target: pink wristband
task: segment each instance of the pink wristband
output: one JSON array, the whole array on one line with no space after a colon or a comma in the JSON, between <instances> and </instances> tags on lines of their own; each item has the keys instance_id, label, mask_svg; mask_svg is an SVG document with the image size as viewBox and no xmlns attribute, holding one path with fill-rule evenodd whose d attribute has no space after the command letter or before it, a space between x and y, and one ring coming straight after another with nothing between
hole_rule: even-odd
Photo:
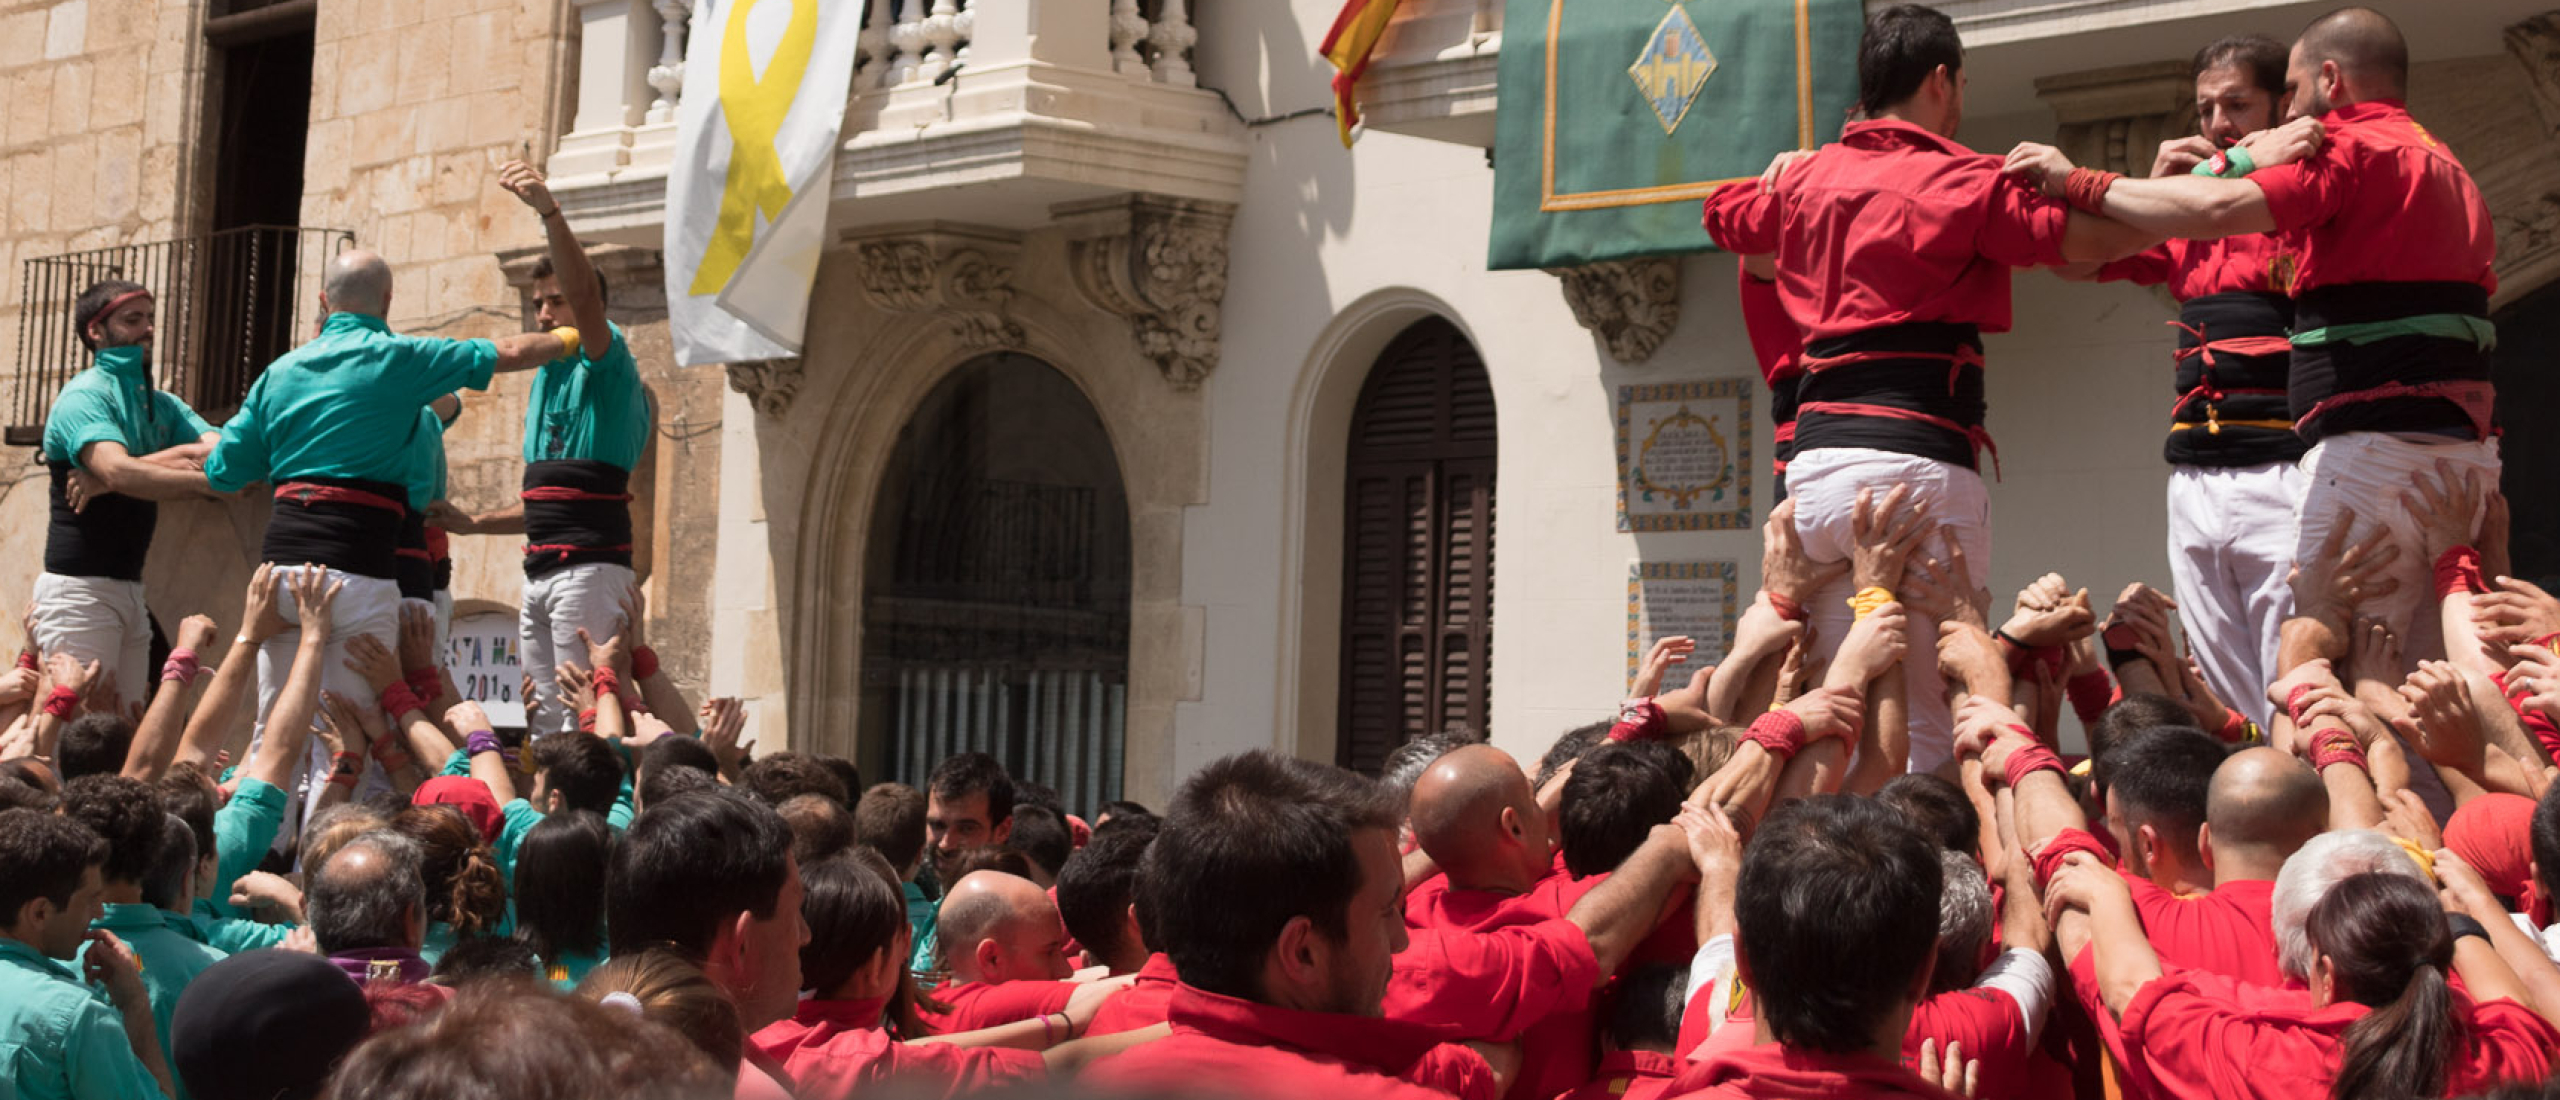
<instances>
[{"instance_id":1,"label":"pink wristband","mask_svg":"<svg viewBox=\"0 0 2560 1100\"><path fill-rule=\"evenodd\" d=\"M174 680L183 684L195 678L199 669L199 659L197 653L190 647L177 647L172 650L164 663L160 679L165 682Z\"/></svg>"},{"instance_id":2,"label":"pink wristband","mask_svg":"<svg viewBox=\"0 0 2560 1100\"><path fill-rule=\"evenodd\" d=\"M1746 731L1744 740L1760 745L1768 753L1782 762L1790 759L1805 745L1805 728L1801 719L1792 712L1781 709L1766 712L1756 718Z\"/></svg>"}]
</instances>

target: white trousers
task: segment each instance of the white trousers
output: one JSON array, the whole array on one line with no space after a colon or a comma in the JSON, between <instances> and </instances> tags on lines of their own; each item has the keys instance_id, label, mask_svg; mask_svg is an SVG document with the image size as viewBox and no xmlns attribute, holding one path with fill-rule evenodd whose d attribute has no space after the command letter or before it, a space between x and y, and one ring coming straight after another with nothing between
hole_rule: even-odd
<instances>
[{"instance_id":1,"label":"white trousers","mask_svg":"<svg viewBox=\"0 0 2560 1100\"><path fill-rule=\"evenodd\" d=\"M370 635L395 654L398 649L398 609L401 600L395 580L351 574L321 567L331 581L345 582L332 607L332 630L321 671L321 690L370 703L375 696L365 678L346 666L349 642L358 634ZM253 757L300 647L301 633L297 626L262 643L258 655L258 710L250 750ZM305 748L305 765L288 790L289 808L276 840L276 851L290 851L333 764L326 746L314 737ZM299 624L301 612L292 596L291 578L305 571L303 566L277 567L275 602L284 620ZM357 801L390 788L378 764L370 761L354 795Z\"/></svg>"},{"instance_id":2,"label":"white trousers","mask_svg":"<svg viewBox=\"0 0 2560 1100\"><path fill-rule=\"evenodd\" d=\"M97 661L102 672L113 672L117 693L128 704L145 700L157 685L156 670L148 667L152 630L142 582L98 577L74 577L47 572L40 575L33 590L33 640L41 655L67 654L82 662Z\"/></svg>"},{"instance_id":3,"label":"white trousers","mask_svg":"<svg viewBox=\"0 0 2560 1100\"><path fill-rule=\"evenodd\" d=\"M617 630L624 598L635 581L635 573L626 566L590 562L558 569L527 581L519 620L524 671L533 677L534 691L527 710L528 737L576 728L576 716L558 701L553 674L561 661L587 664L587 651L577 632L583 627L596 642L603 642Z\"/></svg>"},{"instance_id":4,"label":"white trousers","mask_svg":"<svg viewBox=\"0 0 2560 1100\"><path fill-rule=\"evenodd\" d=\"M2358 614L2382 620L2399 636L2404 676L2422 659L2442 659L2445 649L2432 565L2410 513L2401 503L2401 495L2412 489L2421 470L2432 479L2436 463L2448 460L2459 473L2484 475L2494 484L2502 465L2495 440L2474 441L2356 432L2323 439L2302 460L2304 487L2298 511L2297 559L2314 558L2333 529L2352 512L2349 545L2379 528L2388 530L2400 553L2384 575L2399 581L2396 593L2366 602ZM2451 799L2433 769L2410 748L2411 786L2442 822L2452 811Z\"/></svg>"},{"instance_id":5,"label":"white trousers","mask_svg":"<svg viewBox=\"0 0 2560 1100\"><path fill-rule=\"evenodd\" d=\"M1854 547L1854 509L1860 489L1872 489L1879 500L1898 483L1910 483L1914 495L1906 506L1921 510L1943 535L1953 537L1964 550L1973 576L1963 579L1968 588L1982 585L1991 556L1988 491L1977 472L1950 463L1893 452L1861 448L1824 448L1795 455L1786 471L1790 496L1795 502L1795 523L1808 557L1819 564L1848 560ZM1931 772L1952 758L1952 720L1935 660L1935 638L1913 637L1904 664L1908 704L1909 771ZM1847 603L1855 586L1846 574L1817 593L1809 609L1818 654L1827 660L1835 655L1855 618ZM1943 558L1947 551L1937 535L1923 542L1923 552Z\"/></svg>"},{"instance_id":6,"label":"white trousers","mask_svg":"<svg viewBox=\"0 0 2560 1100\"><path fill-rule=\"evenodd\" d=\"M2168 551L2180 620L2205 681L2225 702L2266 728L2272 711L2265 690L2274 679L2280 626L2294 608L2289 578L2295 552L2295 507L2301 496L2302 474L2297 464L2280 462L2244 467L2174 466L2167 484Z\"/></svg>"}]
</instances>

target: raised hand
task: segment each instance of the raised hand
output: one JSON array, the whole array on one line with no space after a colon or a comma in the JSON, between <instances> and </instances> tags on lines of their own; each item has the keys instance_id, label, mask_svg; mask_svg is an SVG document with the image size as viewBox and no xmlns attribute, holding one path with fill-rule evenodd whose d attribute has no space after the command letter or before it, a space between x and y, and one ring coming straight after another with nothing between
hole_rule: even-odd
<instances>
[{"instance_id":1,"label":"raised hand","mask_svg":"<svg viewBox=\"0 0 2560 1100\"><path fill-rule=\"evenodd\" d=\"M1894 590L1902 580L1905 563L1923 532L1923 513L1914 501L1914 490L1908 483L1897 484L1879 500L1871 487L1860 490L1853 508L1852 523L1854 543L1850 565L1853 583L1860 590L1873 587Z\"/></svg>"},{"instance_id":2,"label":"raised hand","mask_svg":"<svg viewBox=\"0 0 2560 1100\"><path fill-rule=\"evenodd\" d=\"M625 636L618 633L601 641L596 640L585 628L579 628L577 633L587 652L589 668L610 668L620 677L627 680L630 672L630 646Z\"/></svg>"},{"instance_id":3,"label":"raised hand","mask_svg":"<svg viewBox=\"0 0 2560 1100\"><path fill-rule=\"evenodd\" d=\"M1763 587L1765 591L1800 605L1808 604L1823 587L1848 569L1847 561L1818 565L1807 557L1794 521L1796 503L1791 497L1772 510L1764 526Z\"/></svg>"},{"instance_id":4,"label":"raised hand","mask_svg":"<svg viewBox=\"0 0 2560 1100\"><path fill-rule=\"evenodd\" d=\"M2506 685L2509 698L2517 700L2518 706L2560 721L2560 656L2552 648L2539 645L2517 645L2507 651L2516 662L2507 673Z\"/></svg>"},{"instance_id":5,"label":"raised hand","mask_svg":"<svg viewBox=\"0 0 2560 1100\"><path fill-rule=\"evenodd\" d=\"M2010 701L2012 687L2006 659L1991 636L1979 628L1967 624L1950 622L1940 624L1937 646L1939 669L1951 692L1985 697L2004 706Z\"/></svg>"},{"instance_id":6,"label":"raised hand","mask_svg":"<svg viewBox=\"0 0 2560 1100\"><path fill-rule=\"evenodd\" d=\"M2382 575L2401 554L2387 527L2378 525L2368 536L2350 546L2346 541L2355 518L2352 512L2342 512L2313 561L2297 563L2291 578L2298 615L2321 621L2342 635L2357 608L2368 601L2390 595L2398 591L2399 580Z\"/></svg>"},{"instance_id":7,"label":"raised hand","mask_svg":"<svg viewBox=\"0 0 2560 1100\"><path fill-rule=\"evenodd\" d=\"M499 185L537 213L547 217L558 210L558 204L549 191L543 174L524 161L517 160L504 163L499 170Z\"/></svg>"},{"instance_id":8,"label":"raised hand","mask_svg":"<svg viewBox=\"0 0 2560 1100\"><path fill-rule=\"evenodd\" d=\"M201 654L213 643L218 632L218 626L211 617L200 614L186 616L180 623L174 643L175 647L194 650Z\"/></svg>"},{"instance_id":9,"label":"raised hand","mask_svg":"<svg viewBox=\"0 0 2560 1100\"><path fill-rule=\"evenodd\" d=\"M433 611L425 607L404 602L399 613L399 642L398 667L405 672L440 668L440 662L435 651L436 628Z\"/></svg>"},{"instance_id":10,"label":"raised hand","mask_svg":"<svg viewBox=\"0 0 2560 1100\"><path fill-rule=\"evenodd\" d=\"M2013 616L2002 626L2002 632L2021 645L2036 649L2067 644L2096 632L2096 619L2086 589L2066 593L2065 583L2059 574L2048 574L2021 592Z\"/></svg>"},{"instance_id":11,"label":"raised hand","mask_svg":"<svg viewBox=\"0 0 2560 1100\"><path fill-rule=\"evenodd\" d=\"M1695 650L1695 640L1681 634L1657 639L1650 649L1630 691L1630 696L1636 698L1650 697L1659 693L1663 677L1668 670L1686 660Z\"/></svg>"},{"instance_id":12,"label":"raised hand","mask_svg":"<svg viewBox=\"0 0 2560 1100\"><path fill-rule=\"evenodd\" d=\"M334 602L346 583L343 579L333 581L329 572L318 565L307 565L291 581L297 611L307 643L315 639L326 640L333 632Z\"/></svg>"},{"instance_id":13,"label":"raised hand","mask_svg":"<svg viewBox=\"0 0 2560 1100\"><path fill-rule=\"evenodd\" d=\"M2466 679L2452 664L2442 661L2423 661L2397 692L2408 705L2409 715L2391 724L2431 764L2474 773L2483 765L2486 747L2485 728Z\"/></svg>"},{"instance_id":14,"label":"raised hand","mask_svg":"<svg viewBox=\"0 0 2560 1100\"><path fill-rule=\"evenodd\" d=\"M85 701L89 697L100 674L101 662L94 660L83 662L70 654L58 652L47 656L44 663L45 675L50 687L70 689Z\"/></svg>"},{"instance_id":15,"label":"raised hand","mask_svg":"<svg viewBox=\"0 0 2560 1100\"><path fill-rule=\"evenodd\" d=\"M445 717L447 727L464 738L475 732L494 732L494 726L479 703L465 699L448 708Z\"/></svg>"},{"instance_id":16,"label":"raised hand","mask_svg":"<svg viewBox=\"0 0 2560 1100\"><path fill-rule=\"evenodd\" d=\"M2004 159L2002 172L2035 187L2050 198L2062 198L2065 181L2076 166L2058 148L2041 143L2027 142L2016 145Z\"/></svg>"},{"instance_id":17,"label":"raised hand","mask_svg":"<svg viewBox=\"0 0 2560 1100\"><path fill-rule=\"evenodd\" d=\"M2164 141L2158 147L2151 175L2155 178L2175 176L2187 174L2198 164L2213 157L2221 151L2209 140L2197 134Z\"/></svg>"},{"instance_id":18,"label":"raised hand","mask_svg":"<svg viewBox=\"0 0 2560 1100\"><path fill-rule=\"evenodd\" d=\"M254 642L263 642L293 629L293 625L282 617L277 596L277 579L273 563L260 563L253 572L244 602L243 634Z\"/></svg>"},{"instance_id":19,"label":"raised hand","mask_svg":"<svg viewBox=\"0 0 2560 1100\"><path fill-rule=\"evenodd\" d=\"M744 713L742 702L734 697L718 697L706 701L701 708L702 740L725 770L734 769L744 753L740 738L743 729Z\"/></svg>"},{"instance_id":20,"label":"raised hand","mask_svg":"<svg viewBox=\"0 0 2560 1100\"><path fill-rule=\"evenodd\" d=\"M359 634L350 639L347 646L348 656L343 663L346 668L357 673L377 695L404 679L398 659L376 639L369 635Z\"/></svg>"},{"instance_id":21,"label":"raised hand","mask_svg":"<svg viewBox=\"0 0 2560 1100\"><path fill-rule=\"evenodd\" d=\"M2535 641L2560 632L2560 601L2534 583L2500 575L2492 581L2493 591L2472 596L2474 621L2483 640L2495 645L2512 645Z\"/></svg>"},{"instance_id":22,"label":"raised hand","mask_svg":"<svg viewBox=\"0 0 2560 1100\"><path fill-rule=\"evenodd\" d=\"M2248 135L2240 144L2247 149L2251 158L2260 169L2301 160L2315 154L2325 142L2325 128L2316 118L2306 117Z\"/></svg>"},{"instance_id":23,"label":"raised hand","mask_svg":"<svg viewBox=\"0 0 2560 1100\"><path fill-rule=\"evenodd\" d=\"M1862 688L1885 671L1901 663L1908 650L1909 617L1900 603L1888 603L1855 622L1849 630L1833 660L1833 671L1828 681Z\"/></svg>"},{"instance_id":24,"label":"raised hand","mask_svg":"<svg viewBox=\"0 0 2560 1100\"><path fill-rule=\"evenodd\" d=\"M1935 1037L1924 1038L1919 1055L1917 1071L1923 1080L1957 1096L1971 1098L1978 1096L1980 1061L1966 1057L1960 1042L1949 1041L1941 1058Z\"/></svg>"},{"instance_id":25,"label":"raised hand","mask_svg":"<svg viewBox=\"0 0 2560 1100\"><path fill-rule=\"evenodd\" d=\"M588 668L572 661L563 661L556 667L554 678L557 698L574 713L580 713L596 707L598 701L593 685L592 673Z\"/></svg>"},{"instance_id":26,"label":"raised hand","mask_svg":"<svg viewBox=\"0 0 2560 1100\"><path fill-rule=\"evenodd\" d=\"M1809 744L1828 737L1837 737L1845 741L1854 741L1863 725L1862 693L1859 689L1845 686L1826 686L1810 692L1788 703L1785 709L1803 723L1804 743Z\"/></svg>"},{"instance_id":27,"label":"raised hand","mask_svg":"<svg viewBox=\"0 0 2560 1100\"><path fill-rule=\"evenodd\" d=\"M2398 501L2413 523L2430 562L2452 548L2470 544L2480 508L2480 487L2478 479L2469 471L2457 468L2451 461L2439 459L2432 470L2418 470L2413 477L2414 487L2401 493Z\"/></svg>"}]
</instances>

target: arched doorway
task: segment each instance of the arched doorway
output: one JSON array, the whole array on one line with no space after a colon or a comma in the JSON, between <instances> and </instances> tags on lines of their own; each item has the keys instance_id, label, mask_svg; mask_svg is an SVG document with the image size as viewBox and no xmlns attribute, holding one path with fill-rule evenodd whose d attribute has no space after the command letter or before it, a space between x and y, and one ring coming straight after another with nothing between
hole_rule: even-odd
<instances>
[{"instance_id":1,"label":"arched doorway","mask_svg":"<svg viewBox=\"0 0 2560 1100\"><path fill-rule=\"evenodd\" d=\"M1002 352L965 363L935 387L902 429L881 483L866 549L860 740L864 770L922 788L936 762L956 753L981 750L998 757L1015 776L1055 786L1070 809L1084 811L1121 793L1127 702L1132 558L1128 500L1111 442L1098 414L1073 382L1038 358Z\"/></svg>"},{"instance_id":2,"label":"arched doorway","mask_svg":"<svg viewBox=\"0 0 2560 1100\"><path fill-rule=\"evenodd\" d=\"M1459 724L1483 731L1489 716L1490 611L1496 435L1494 398L1481 359L1465 336L1446 319L1433 317L1407 327L1382 351L1364 383L1351 423L1344 498L1344 571L1337 763L1372 774L1403 742Z\"/></svg>"}]
</instances>

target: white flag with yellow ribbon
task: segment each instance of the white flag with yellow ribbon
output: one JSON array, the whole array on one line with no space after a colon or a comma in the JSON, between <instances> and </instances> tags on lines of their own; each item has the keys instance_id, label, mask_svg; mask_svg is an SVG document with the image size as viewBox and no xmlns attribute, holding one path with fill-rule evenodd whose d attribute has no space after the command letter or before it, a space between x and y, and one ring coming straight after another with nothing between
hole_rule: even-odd
<instances>
[{"instance_id":1,"label":"white flag with yellow ribbon","mask_svg":"<svg viewBox=\"0 0 2560 1100\"><path fill-rule=\"evenodd\" d=\"M812 282L824 247L835 154L853 73L863 4L849 0L701 0L687 52L685 86L678 110L678 144L668 183L665 251L670 327L679 364L696 365L789 357L801 350Z\"/></svg>"}]
</instances>

